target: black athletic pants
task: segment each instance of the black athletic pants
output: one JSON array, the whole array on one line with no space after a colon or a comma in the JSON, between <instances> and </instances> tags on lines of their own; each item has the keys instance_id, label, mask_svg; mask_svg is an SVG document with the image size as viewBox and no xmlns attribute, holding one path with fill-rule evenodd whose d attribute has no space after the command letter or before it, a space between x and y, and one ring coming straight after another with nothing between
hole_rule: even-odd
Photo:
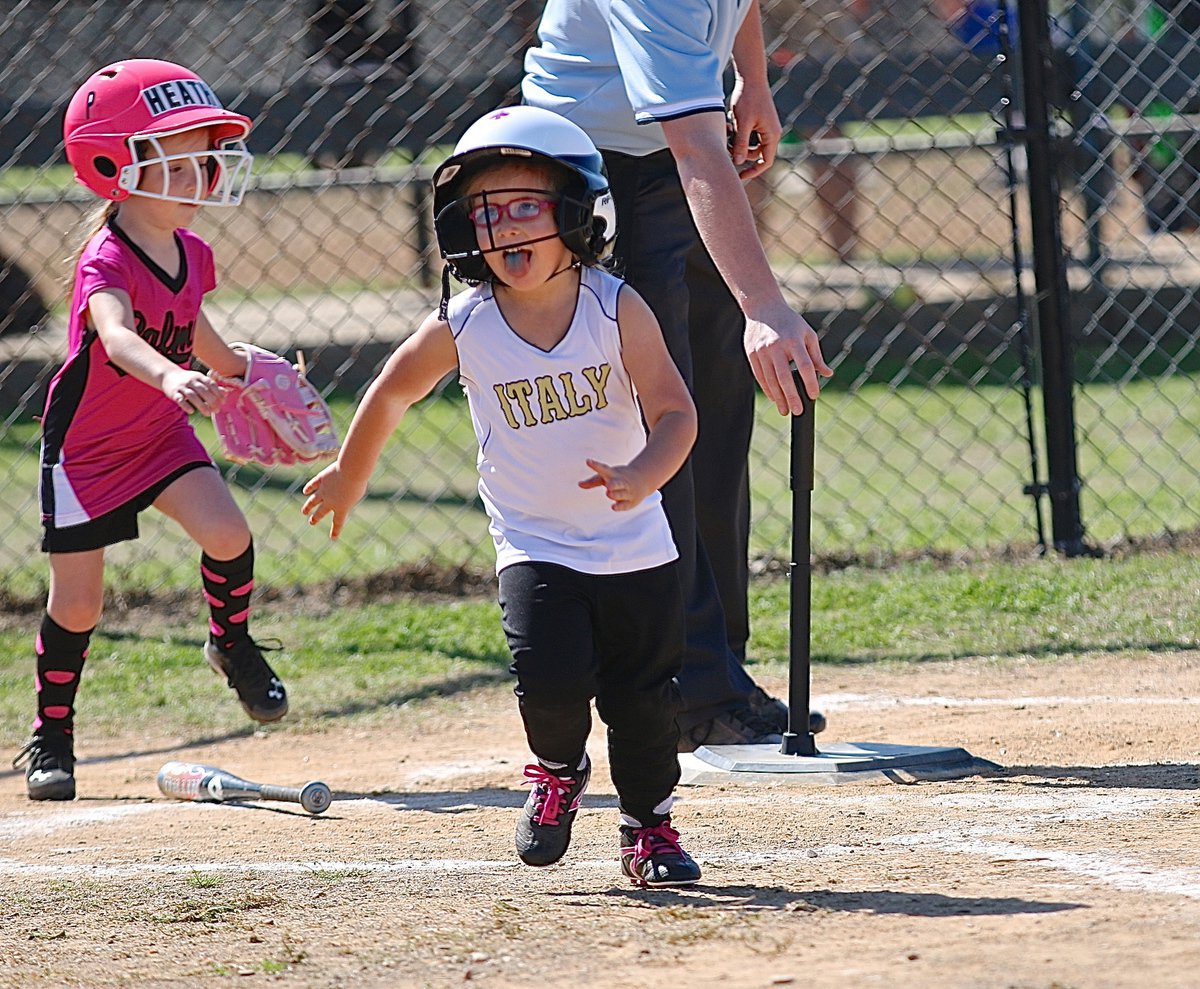
<instances>
[{"instance_id":1,"label":"black athletic pants","mask_svg":"<svg viewBox=\"0 0 1200 989\"><path fill-rule=\"evenodd\" d=\"M639 820L651 820L654 808L671 795L680 777L677 755L677 694L673 679L679 668L684 644L683 610L676 563L631 573L591 576L557 564L533 562L509 565L499 574L499 601L518 685L515 689L530 749L540 760L578 766L591 728L591 699L607 729L610 770L622 811Z\"/></svg>"},{"instance_id":2,"label":"black athletic pants","mask_svg":"<svg viewBox=\"0 0 1200 989\"><path fill-rule=\"evenodd\" d=\"M747 604L749 507L748 456L754 413L755 383L743 348L744 317L717 271L694 226L672 156L666 151L640 157L605 151L604 156L617 210L618 232L614 255L616 271L646 300L659 320L669 351L693 395L699 416L699 437L688 464L663 489L664 505L680 554L680 578L684 591L688 645L678 682L681 696L680 726L685 730L728 708L743 704L754 684L741 666L748 634Z\"/></svg>"}]
</instances>

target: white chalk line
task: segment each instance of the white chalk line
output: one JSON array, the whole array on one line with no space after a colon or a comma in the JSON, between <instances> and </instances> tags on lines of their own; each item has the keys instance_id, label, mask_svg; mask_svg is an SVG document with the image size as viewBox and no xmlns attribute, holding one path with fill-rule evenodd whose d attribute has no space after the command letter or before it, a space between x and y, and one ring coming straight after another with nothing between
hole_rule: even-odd
<instances>
[{"instance_id":1,"label":"white chalk line","mask_svg":"<svg viewBox=\"0 0 1200 989\"><path fill-rule=\"evenodd\" d=\"M64 829L82 826L106 824L126 818L165 809L165 805L147 803L90 808L80 810L63 808L50 817L40 817L28 812L21 812L0 817L0 838L15 839L50 835Z\"/></svg>"},{"instance_id":2,"label":"white chalk line","mask_svg":"<svg viewBox=\"0 0 1200 989\"><path fill-rule=\"evenodd\" d=\"M1133 859L1095 853L1068 852L1027 846L1010 842L964 837L962 833L942 832L901 836L887 839L887 843L908 847L932 848L942 852L954 852L997 860L1021 861L1087 878L1124 891L1175 895L1200 900L1200 868L1162 869L1150 867Z\"/></svg>"},{"instance_id":3,"label":"white chalk line","mask_svg":"<svg viewBox=\"0 0 1200 989\"><path fill-rule=\"evenodd\" d=\"M188 863L135 862L109 865L93 864L40 864L0 858L0 876L102 879L145 878L157 875L307 875L333 878L405 874L454 874L487 875L526 868L514 860L454 859L268 861L203 861ZM1007 862L1018 862L1091 880L1094 885L1108 886L1127 892L1180 896L1200 900L1200 869L1156 869L1132 859L1094 853L1063 852L1003 841L966 837L960 832L945 831L895 836L873 847L897 846L904 849L921 848ZM756 865L805 865L868 853L871 849L842 845L826 845L811 849L784 849L758 853L734 852L695 856L702 865L735 868ZM615 857L598 860L565 860L558 868L570 871L611 871L616 867Z\"/></svg>"},{"instance_id":4,"label":"white chalk line","mask_svg":"<svg viewBox=\"0 0 1200 989\"><path fill-rule=\"evenodd\" d=\"M1200 899L1200 869L1154 869L1134 860L1096 853L1061 852L986 837L987 825L956 832L942 831L895 836L875 846L918 847L991 859L1011 860L1080 877L1126 891L1165 894ZM434 859L379 861L132 863L109 865L74 863L41 864L0 858L0 875L119 878L206 873L316 874L325 873L369 874L506 872L525 867L511 860ZM964 792L926 795L931 802L1003 815L1008 830L1036 832L1039 819L1089 821L1140 816L1167 805L1193 803L1193 795L1183 790L1152 794L1080 791L1002 794ZM904 707L1009 708L1095 705L1183 706L1200 704L1200 698L1093 696L974 698L940 696L906 697L841 693L816 696L813 704L827 711ZM148 803L61 811L46 819L25 813L0 818L0 838L34 838L73 828L112 824L130 817L176 809L176 804ZM760 853L715 854L708 861L722 865L793 864L863 853L862 847L829 845L811 849L783 849ZM908 793L882 791L867 795L832 791L827 794L806 793L805 801L810 808L816 803L836 806L910 802ZM727 793L715 798L687 798L687 804L752 803L760 797ZM612 859L572 862L566 867L588 870L612 869ZM442 776L465 775L484 767L457 764L440 768ZM375 800L338 801L340 807L370 806ZM428 767L426 774L437 777L440 767ZM1015 811L1031 816L1025 821L1012 817Z\"/></svg>"},{"instance_id":5,"label":"white chalk line","mask_svg":"<svg viewBox=\"0 0 1200 989\"><path fill-rule=\"evenodd\" d=\"M831 844L756 852L735 851L696 855L701 864L735 868L751 865L803 865L896 848L907 850L916 848L1006 862L1017 862L1040 869L1083 878L1091 885L1107 886L1123 891L1200 899L1200 868L1161 869L1132 858L1092 852L1067 852L991 837L995 827L986 823L965 828L899 835L862 845ZM468 874L506 873L525 867L512 860L440 859L272 861L208 861L188 863L134 862L111 864L25 862L14 858L0 858L0 876L31 877L143 878L158 875L229 874L321 875ZM1009 830L1036 834L1046 821L1097 821L1144 816L1156 810L1194 804L1191 791L1162 791L1155 794L1075 791L1069 794L1073 804L1065 805L1063 793L929 794L929 804L995 813ZM143 804L68 812L40 821L25 815L0 822L0 833L28 838L69 828L110 824L132 816L175 809L178 804ZM806 793L802 806L862 806L912 803L911 791L845 795L831 790L821 801ZM564 861L562 868L589 871L613 869L614 859ZM711 805L753 802L753 798L728 793L722 797L687 802ZM360 799L338 802L342 808L368 808L375 801ZM96 851L92 848L58 849L63 853ZM772 802L785 798L777 792L770 794Z\"/></svg>"},{"instance_id":6,"label":"white chalk line","mask_svg":"<svg viewBox=\"0 0 1200 989\"><path fill-rule=\"evenodd\" d=\"M1200 697L1133 697L1106 695L1082 696L1043 696L986 698L941 696L903 697L849 693L831 693L813 696L813 707L823 711L878 710L893 708L926 707L957 708L1010 708L1110 705L1119 706L1200 706Z\"/></svg>"}]
</instances>

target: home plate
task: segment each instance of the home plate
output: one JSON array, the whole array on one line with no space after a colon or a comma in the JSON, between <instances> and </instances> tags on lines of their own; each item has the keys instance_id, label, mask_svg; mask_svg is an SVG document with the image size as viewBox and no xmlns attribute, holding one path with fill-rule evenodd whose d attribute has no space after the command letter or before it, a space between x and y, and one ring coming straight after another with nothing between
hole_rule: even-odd
<instances>
[{"instance_id":1,"label":"home plate","mask_svg":"<svg viewBox=\"0 0 1200 989\"><path fill-rule=\"evenodd\" d=\"M903 745L871 742L825 743L815 755L791 755L781 753L778 746L760 744L705 746L679 756L683 785L787 783L830 783L874 781L903 783L991 774L1001 769L1000 765L975 757L961 747Z\"/></svg>"}]
</instances>

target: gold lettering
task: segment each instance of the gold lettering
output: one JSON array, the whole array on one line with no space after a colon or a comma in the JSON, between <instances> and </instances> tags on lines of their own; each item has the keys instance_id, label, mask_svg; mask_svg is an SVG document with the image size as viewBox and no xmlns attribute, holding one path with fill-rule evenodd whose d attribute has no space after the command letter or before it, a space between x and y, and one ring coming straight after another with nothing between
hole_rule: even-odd
<instances>
[{"instance_id":1,"label":"gold lettering","mask_svg":"<svg viewBox=\"0 0 1200 989\"><path fill-rule=\"evenodd\" d=\"M519 380L506 384L505 389L506 395L518 404L521 410L525 426L535 426L537 421L533 414L529 399L533 392L533 388L528 380Z\"/></svg>"},{"instance_id":2,"label":"gold lettering","mask_svg":"<svg viewBox=\"0 0 1200 989\"><path fill-rule=\"evenodd\" d=\"M585 394L581 400L577 395L571 371L560 373L559 378L562 384L562 388L567 402L568 414L572 417L583 415L592 410L592 397Z\"/></svg>"},{"instance_id":3,"label":"gold lettering","mask_svg":"<svg viewBox=\"0 0 1200 989\"><path fill-rule=\"evenodd\" d=\"M513 429L519 428L519 424L516 419L512 411L511 405L506 394L505 384L497 383L493 387L498 398L499 404L508 425Z\"/></svg>"},{"instance_id":4,"label":"gold lettering","mask_svg":"<svg viewBox=\"0 0 1200 989\"><path fill-rule=\"evenodd\" d=\"M555 388L552 377L548 376L543 376L535 379L538 395L538 401L542 409L541 423L547 424L555 420L563 420L569 417Z\"/></svg>"},{"instance_id":5,"label":"gold lettering","mask_svg":"<svg viewBox=\"0 0 1200 989\"><path fill-rule=\"evenodd\" d=\"M607 383L611 370L611 364L605 363L598 368L590 367L583 368L582 372L595 392L596 398L595 409L603 409L608 405L605 393Z\"/></svg>"}]
</instances>

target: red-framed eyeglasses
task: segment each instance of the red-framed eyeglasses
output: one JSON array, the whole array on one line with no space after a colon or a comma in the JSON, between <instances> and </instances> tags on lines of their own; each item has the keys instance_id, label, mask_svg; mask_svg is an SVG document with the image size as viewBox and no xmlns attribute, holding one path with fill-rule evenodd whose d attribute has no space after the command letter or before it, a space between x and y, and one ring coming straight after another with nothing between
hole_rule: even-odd
<instances>
[{"instance_id":1,"label":"red-framed eyeglasses","mask_svg":"<svg viewBox=\"0 0 1200 989\"><path fill-rule=\"evenodd\" d=\"M553 211L556 205L556 201L531 197L523 197L501 204L488 202L470 209L469 216L475 226L482 229L493 227L505 216L517 223L526 223L535 220L548 211Z\"/></svg>"}]
</instances>

